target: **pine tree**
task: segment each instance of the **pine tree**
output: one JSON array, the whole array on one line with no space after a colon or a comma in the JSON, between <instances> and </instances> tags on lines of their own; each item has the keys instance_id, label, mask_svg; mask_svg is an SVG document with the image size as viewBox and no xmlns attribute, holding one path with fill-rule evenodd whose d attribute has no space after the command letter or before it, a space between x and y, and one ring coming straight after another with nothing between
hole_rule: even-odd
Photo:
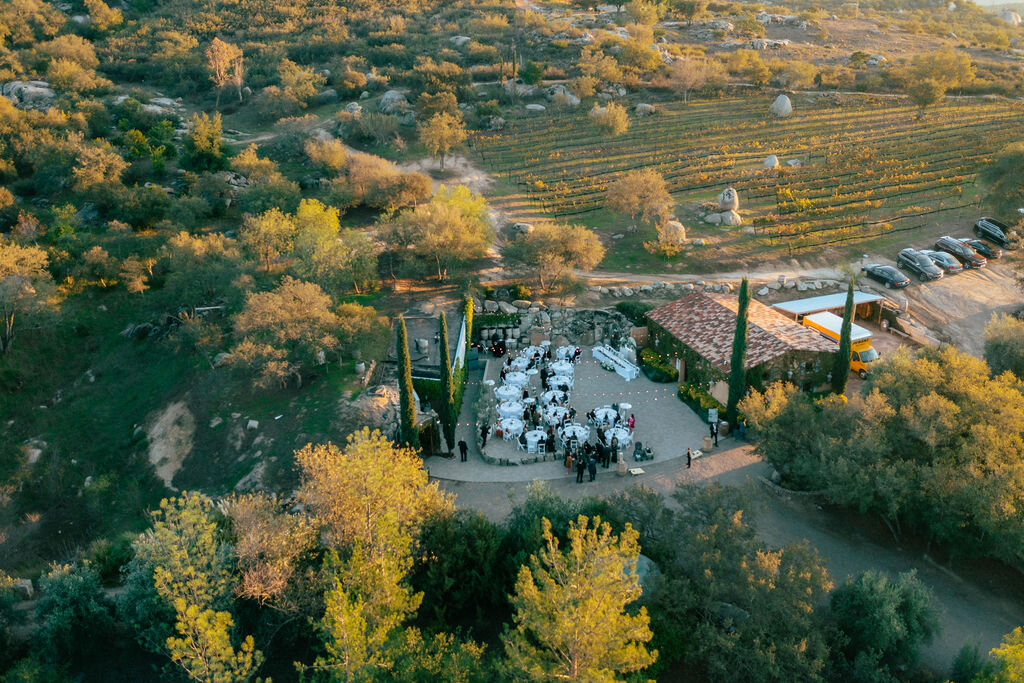
<instances>
[{"instance_id":1,"label":"pine tree","mask_svg":"<svg viewBox=\"0 0 1024 683\"><path fill-rule=\"evenodd\" d=\"M746 373L745 366L748 336L748 314L750 301L749 284L747 278L743 278L739 292L739 299L730 367L729 391L726 412L726 420L731 425L735 425L738 411L738 405L746 390Z\"/></svg>"},{"instance_id":2,"label":"pine tree","mask_svg":"<svg viewBox=\"0 0 1024 683\"><path fill-rule=\"evenodd\" d=\"M854 313L854 285L851 279L849 285L845 304L838 351L835 357L832 374L832 383L833 391L837 394L845 394L850 370L852 321Z\"/></svg>"},{"instance_id":3,"label":"pine tree","mask_svg":"<svg viewBox=\"0 0 1024 683\"><path fill-rule=\"evenodd\" d=\"M420 448L417 425L416 411L407 334L404 318L399 317L397 348L399 367L400 408L400 442L412 448Z\"/></svg>"},{"instance_id":4,"label":"pine tree","mask_svg":"<svg viewBox=\"0 0 1024 683\"><path fill-rule=\"evenodd\" d=\"M453 382L452 371L448 340L448 329L445 312L441 310L439 322L440 330L439 348L440 352L441 396L441 404L440 417L442 425L442 431L450 453L454 450L456 423L458 417L455 404L455 391Z\"/></svg>"}]
</instances>

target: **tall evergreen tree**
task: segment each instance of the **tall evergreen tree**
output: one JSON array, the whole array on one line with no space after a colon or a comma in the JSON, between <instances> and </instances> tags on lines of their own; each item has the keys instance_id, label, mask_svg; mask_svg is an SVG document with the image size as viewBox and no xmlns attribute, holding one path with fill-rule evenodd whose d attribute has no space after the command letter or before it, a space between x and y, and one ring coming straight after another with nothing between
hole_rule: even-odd
<instances>
[{"instance_id":1,"label":"tall evergreen tree","mask_svg":"<svg viewBox=\"0 0 1024 683\"><path fill-rule=\"evenodd\" d=\"M748 316L750 300L749 284L747 278L743 278L740 289L735 331L731 357L728 401L726 409L726 420L731 425L735 425L738 412L738 405L746 390L746 376L745 365L748 337Z\"/></svg>"},{"instance_id":2,"label":"tall evergreen tree","mask_svg":"<svg viewBox=\"0 0 1024 683\"><path fill-rule=\"evenodd\" d=\"M399 367L400 411L400 442L412 448L420 448L417 424L415 400L413 386L407 332L404 318L399 317L397 348Z\"/></svg>"},{"instance_id":3,"label":"tall evergreen tree","mask_svg":"<svg viewBox=\"0 0 1024 683\"><path fill-rule=\"evenodd\" d=\"M467 297L464 304L464 313L466 333L466 338L465 340L467 353L472 339L473 321L474 308L473 307L473 300L471 297Z\"/></svg>"},{"instance_id":4,"label":"tall evergreen tree","mask_svg":"<svg viewBox=\"0 0 1024 683\"><path fill-rule=\"evenodd\" d=\"M449 452L453 451L455 443L455 432L458 415L455 403L455 390L452 375L452 369L448 339L448 329L445 312L441 310L439 324L440 328L439 333L440 366L441 382L441 404L440 417L442 424L442 430Z\"/></svg>"},{"instance_id":5,"label":"tall evergreen tree","mask_svg":"<svg viewBox=\"0 0 1024 683\"><path fill-rule=\"evenodd\" d=\"M845 304L838 351L835 356L832 374L832 389L837 394L845 394L850 370L852 321L854 313L854 284L852 278L849 285Z\"/></svg>"}]
</instances>

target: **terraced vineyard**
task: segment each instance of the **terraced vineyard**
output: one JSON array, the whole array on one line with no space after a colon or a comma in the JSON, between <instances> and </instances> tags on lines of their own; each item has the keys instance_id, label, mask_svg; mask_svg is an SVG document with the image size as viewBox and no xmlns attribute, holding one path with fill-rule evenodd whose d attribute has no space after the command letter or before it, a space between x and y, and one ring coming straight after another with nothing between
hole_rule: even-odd
<instances>
[{"instance_id":1,"label":"terraced vineyard","mask_svg":"<svg viewBox=\"0 0 1024 683\"><path fill-rule=\"evenodd\" d=\"M771 96L659 105L657 115L634 119L626 135L609 139L596 132L583 110L512 120L504 132L479 136L473 143L484 165L517 188L520 199L554 218L586 224L605 231L621 231L628 221L606 214L601 206L607 184L629 169L654 166L667 178L679 214L695 236L708 236L724 259L789 254L813 248L874 239L891 232L909 232L940 219L942 214L978 203L975 181L978 169L1005 144L1020 138L1022 108L1007 102L992 100L950 100L917 119L917 110L901 99L843 96L840 101L825 95L794 98L794 115L781 121L766 114ZM739 191L745 220L754 230L724 230L700 224L700 205L730 184ZM613 251L622 261L642 259L652 265L661 262L645 254L638 240L622 239ZM768 154L777 154L783 166L775 171L763 168L763 161ZM641 239L652 239L654 230L642 232Z\"/></svg>"}]
</instances>

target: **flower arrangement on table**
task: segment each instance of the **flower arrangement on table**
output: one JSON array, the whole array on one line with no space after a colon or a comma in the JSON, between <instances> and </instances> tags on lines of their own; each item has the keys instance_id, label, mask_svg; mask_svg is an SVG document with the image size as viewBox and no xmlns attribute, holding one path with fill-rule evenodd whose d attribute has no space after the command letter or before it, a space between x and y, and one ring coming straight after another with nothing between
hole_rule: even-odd
<instances>
[{"instance_id":1,"label":"flower arrangement on table","mask_svg":"<svg viewBox=\"0 0 1024 683\"><path fill-rule=\"evenodd\" d=\"M611 372L615 372L616 370L615 366L611 362L603 361L599 361L599 365L603 370Z\"/></svg>"}]
</instances>

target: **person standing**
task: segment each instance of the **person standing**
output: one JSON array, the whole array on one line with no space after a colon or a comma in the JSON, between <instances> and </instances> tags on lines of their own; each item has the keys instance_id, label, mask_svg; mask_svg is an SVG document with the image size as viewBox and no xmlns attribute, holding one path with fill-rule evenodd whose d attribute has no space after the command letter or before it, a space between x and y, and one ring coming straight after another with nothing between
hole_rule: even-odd
<instances>
[{"instance_id":1,"label":"person standing","mask_svg":"<svg viewBox=\"0 0 1024 683\"><path fill-rule=\"evenodd\" d=\"M586 462L581 454L576 454L576 468L577 472L576 483L583 483L583 477L587 466Z\"/></svg>"},{"instance_id":2,"label":"person standing","mask_svg":"<svg viewBox=\"0 0 1024 683\"><path fill-rule=\"evenodd\" d=\"M738 428L739 438L745 441L746 426L746 422L745 418L740 418Z\"/></svg>"},{"instance_id":3,"label":"person standing","mask_svg":"<svg viewBox=\"0 0 1024 683\"><path fill-rule=\"evenodd\" d=\"M595 480L597 471L597 460L593 457L587 457L587 464L589 475L589 481L593 482Z\"/></svg>"},{"instance_id":4,"label":"person standing","mask_svg":"<svg viewBox=\"0 0 1024 683\"><path fill-rule=\"evenodd\" d=\"M627 423L628 427L632 432L635 428L635 416L631 413L629 417Z\"/></svg>"},{"instance_id":5,"label":"person standing","mask_svg":"<svg viewBox=\"0 0 1024 683\"><path fill-rule=\"evenodd\" d=\"M485 423L481 426L480 434L482 440L481 447L482 449L486 444L487 438L490 430L489 428L489 424Z\"/></svg>"},{"instance_id":6,"label":"person standing","mask_svg":"<svg viewBox=\"0 0 1024 683\"><path fill-rule=\"evenodd\" d=\"M717 448L718 444L718 425L715 423L711 423L710 428L710 433L714 440L714 444Z\"/></svg>"},{"instance_id":7,"label":"person standing","mask_svg":"<svg viewBox=\"0 0 1024 683\"><path fill-rule=\"evenodd\" d=\"M690 469L692 464L692 449L688 447L686 455L687 459L687 469Z\"/></svg>"},{"instance_id":8,"label":"person standing","mask_svg":"<svg viewBox=\"0 0 1024 683\"><path fill-rule=\"evenodd\" d=\"M458 446L460 453L462 462L467 462L468 447L468 443L463 439L458 442Z\"/></svg>"}]
</instances>

